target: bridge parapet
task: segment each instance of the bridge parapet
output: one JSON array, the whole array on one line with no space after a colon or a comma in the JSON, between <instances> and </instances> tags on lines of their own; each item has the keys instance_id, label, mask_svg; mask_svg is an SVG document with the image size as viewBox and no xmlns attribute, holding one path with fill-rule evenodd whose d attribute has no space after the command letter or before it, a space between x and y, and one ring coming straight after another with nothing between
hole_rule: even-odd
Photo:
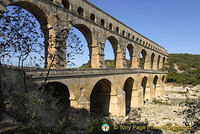
<instances>
[{"instance_id":1,"label":"bridge parapet","mask_svg":"<svg viewBox=\"0 0 200 134\"><path fill-rule=\"evenodd\" d=\"M90 76L100 76L105 75L103 76L109 75L132 74L142 73L149 74L166 74L167 72L151 70L135 69L54 69L50 71L48 77L78 77L85 76L83 77ZM46 69L42 69L33 71L30 70L26 70L27 75L31 75L33 79L34 78L43 78L47 76L48 70Z\"/></svg>"}]
</instances>

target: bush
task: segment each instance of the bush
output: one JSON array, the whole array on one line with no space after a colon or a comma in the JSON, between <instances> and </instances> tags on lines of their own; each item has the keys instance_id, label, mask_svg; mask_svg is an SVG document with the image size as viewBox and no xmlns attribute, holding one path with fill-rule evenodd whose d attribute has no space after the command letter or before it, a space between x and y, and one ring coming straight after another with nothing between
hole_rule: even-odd
<instances>
[{"instance_id":1,"label":"bush","mask_svg":"<svg viewBox=\"0 0 200 134\"><path fill-rule=\"evenodd\" d=\"M105 125L105 123L109 125L110 127L110 129L107 133L113 134L111 133L116 133L113 129L112 127L114 126L113 123L114 121L108 117L103 116L103 115L92 113L91 112L90 119L91 117L91 121L90 126L89 124L86 128L85 126L85 132L88 134L99 134L104 133L101 128L104 123Z\"/></svg>"},{"instance_id":2,"label":"bush","mask_svg":"<svg viewBox=\"0 0 200 134\"><path fill-rule=\"evenodd\" d=\"M199 130L200 130L200 98L197 99L199 100L186 100L186 101L181 103L181 104L179 105L184 106L188 107L178 114L180 114L185 115L184 120L185 118L185 122L184 122L186 126L191 126L192 130L191 128L191 133L193 133Z\"/></svg>"},{"instance_id":3,"label":"bush","mask_svg":"<svg viewBox=\"0 0 200 134\"><path fill-rule=\"evenodd\" d=\"M163 102L159 100L154 99L152 102L155 104L162 105L172 105L167 102Z\"/></svg>"},{"instance_id":4,"label":"bush","mask_svg":"<svg viewBox=\"0 0 200 134\"><path fill-rule=\"evenodd\" d=\"M5 121L9 122L11 126L15 126L18 133L31 133L29 134L35 133L39 134L46 133L64 133L69 126L69 122L67 116L66 110L63 105L58 103L58 99L54 98L51 94L38 90L39 86L33 82L27 79L27 91L26 89L21 74L17 75L17 72L12 70L5 70L0 69L2 73L0 79L0 91L2 100L1 111L1 118ZM11 121L8 120L13 120Z\"/></svg>"}]
</instances>

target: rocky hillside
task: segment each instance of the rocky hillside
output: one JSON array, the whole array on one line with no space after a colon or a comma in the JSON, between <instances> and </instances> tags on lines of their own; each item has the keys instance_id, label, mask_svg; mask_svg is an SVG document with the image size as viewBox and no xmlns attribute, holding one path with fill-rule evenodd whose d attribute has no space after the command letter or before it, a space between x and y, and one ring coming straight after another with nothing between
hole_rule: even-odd
<instances>
[{"instance_id":1,"label":"rocky hillside","mask_svg":"<svg viewBox=\"0 0 200 134\"><path fill-rule=\"evenodd\" d=\"M177 83L182 84L188 84L195 85L200 84L200 55L184 54L169 54L169 58L168 62L163 69L168 71L168 75L167 82Z\"/></svg>"}]
</instances>

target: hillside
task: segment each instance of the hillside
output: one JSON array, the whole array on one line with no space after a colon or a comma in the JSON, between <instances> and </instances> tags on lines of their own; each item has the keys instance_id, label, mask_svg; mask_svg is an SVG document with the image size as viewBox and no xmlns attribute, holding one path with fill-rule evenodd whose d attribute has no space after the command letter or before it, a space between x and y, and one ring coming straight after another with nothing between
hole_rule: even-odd
<instances>
[{"instance_id":1,"label":"hillside","mask_svg":"<svg viewBox=\"0 0 200 134\"><path fill-rule=\"evenodd\" d=\"M200 55L184 54L169 54L169 56L168 63L164 65L164 67L162 70L168 71L168 75L167 82L177 83L182 84L190 84L195 85L200 84ZM106 69L107 68L115 68L115 65L113 60L105 60ZM87 64L83 64L80 68L89 68L89 63L85 63ZM129 69L130 65L130 60L127 60L127 66Z\"/></svg>"},{"instance_id":2,"label":"hillside","mask_svg":"<svg viewBox=\"0 0 200 134\"><path fill-rule=\"evenodd\" d=\"M105 65L106 67L104 68L115 68L115 65L114 60L105 60L104 63L105 61ZM90 67L89 63L86 63L84 64L80 67L78 68L87 69L85 68L90 68ZM130 68L130 60L127 60L126 64L127 62L127 67Z\"/></svg>"},{"instance_id":3,"label":"hillside","mask_svg":"<svg viewBox=\"0 0 200 134\"><path fill-rule=\"evenodd\" d=\"M167 82L170 82L182 84L190 84L195 85L200 84L200 55L184 54L169 54L169 57L168 64L165 65L163 69L168 71L168 75Z\"/></svg>"}]
</instances>

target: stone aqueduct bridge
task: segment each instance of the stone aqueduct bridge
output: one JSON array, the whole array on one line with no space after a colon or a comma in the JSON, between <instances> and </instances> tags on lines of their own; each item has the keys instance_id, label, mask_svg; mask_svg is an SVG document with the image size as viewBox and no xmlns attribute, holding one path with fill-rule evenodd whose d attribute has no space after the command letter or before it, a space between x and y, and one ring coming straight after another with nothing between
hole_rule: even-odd
<instances>
[{"instance_id":1,"label":"stone aqueduct bridge","mask_svg":"<svg viewBox=\"0 0 200 134\"><path fill-rule=\"evenodd\" d=\"M53 67L55 70L50 75L47 86L54 86L61 95L66 95L65 98L71 107L80 108L85 108L89 111L96 111L96 109L106 113L110 112L112 115L125 115L127 111L129 111L130 107L138 107L144 105L144 99L150 99L158 96L162 96L164 91L164 84L163 84L165 72L158 71L167 60L169 55L165 49L149 39L143 36L124 24L114 18L85 0L4 0L0 0L0 12L1 14L6 11L6 6L13 5L19 6L29 11L36 17L40 24L44 34L45 50L45 66L47 69L50 65L52 57L55 57ZM82 32L86 39L88 44L91 70L66 70L66 56L65 51L68 32L73 26ZM104 49L106 40L109 40L112 46L115 58L116 69L102 69L104 66ZM127 47L128 49L131 61L131 69L127 69L125 55ZM39 82L44 79L43 76L39 75L40 71L39 71L33 75L35 80ZM144 69L140 69L140 54L142 54L144 61ZM67 90L58 90L64 88ZM46 73L46 70L41 72Z\"/></svg>"},{"instance_id":2,"label":"stone aqueduct bridge","mask_svg":"<svg viewBox=\"0 0 200 134\"><path fill-rule=\"evenodd\" d=\"M54 93L63 99L69 106L77 109L82 108L86 109L92 112L110 113L114 115L122 116L127 114L131 108L138 107L142 107L144 104L144 100L152 100L153 98L162 97L164 94L164 87L165 73L161 71L146 70L138 69L102 69L80 70L70 70L65 69L61 70L51 70L46 86L52 86L58 91ZM41 70L39 71L27 71L27 74L33 76L33 79L39 83L43 83L48 70Z\"/></svg>"}]
</instances>

